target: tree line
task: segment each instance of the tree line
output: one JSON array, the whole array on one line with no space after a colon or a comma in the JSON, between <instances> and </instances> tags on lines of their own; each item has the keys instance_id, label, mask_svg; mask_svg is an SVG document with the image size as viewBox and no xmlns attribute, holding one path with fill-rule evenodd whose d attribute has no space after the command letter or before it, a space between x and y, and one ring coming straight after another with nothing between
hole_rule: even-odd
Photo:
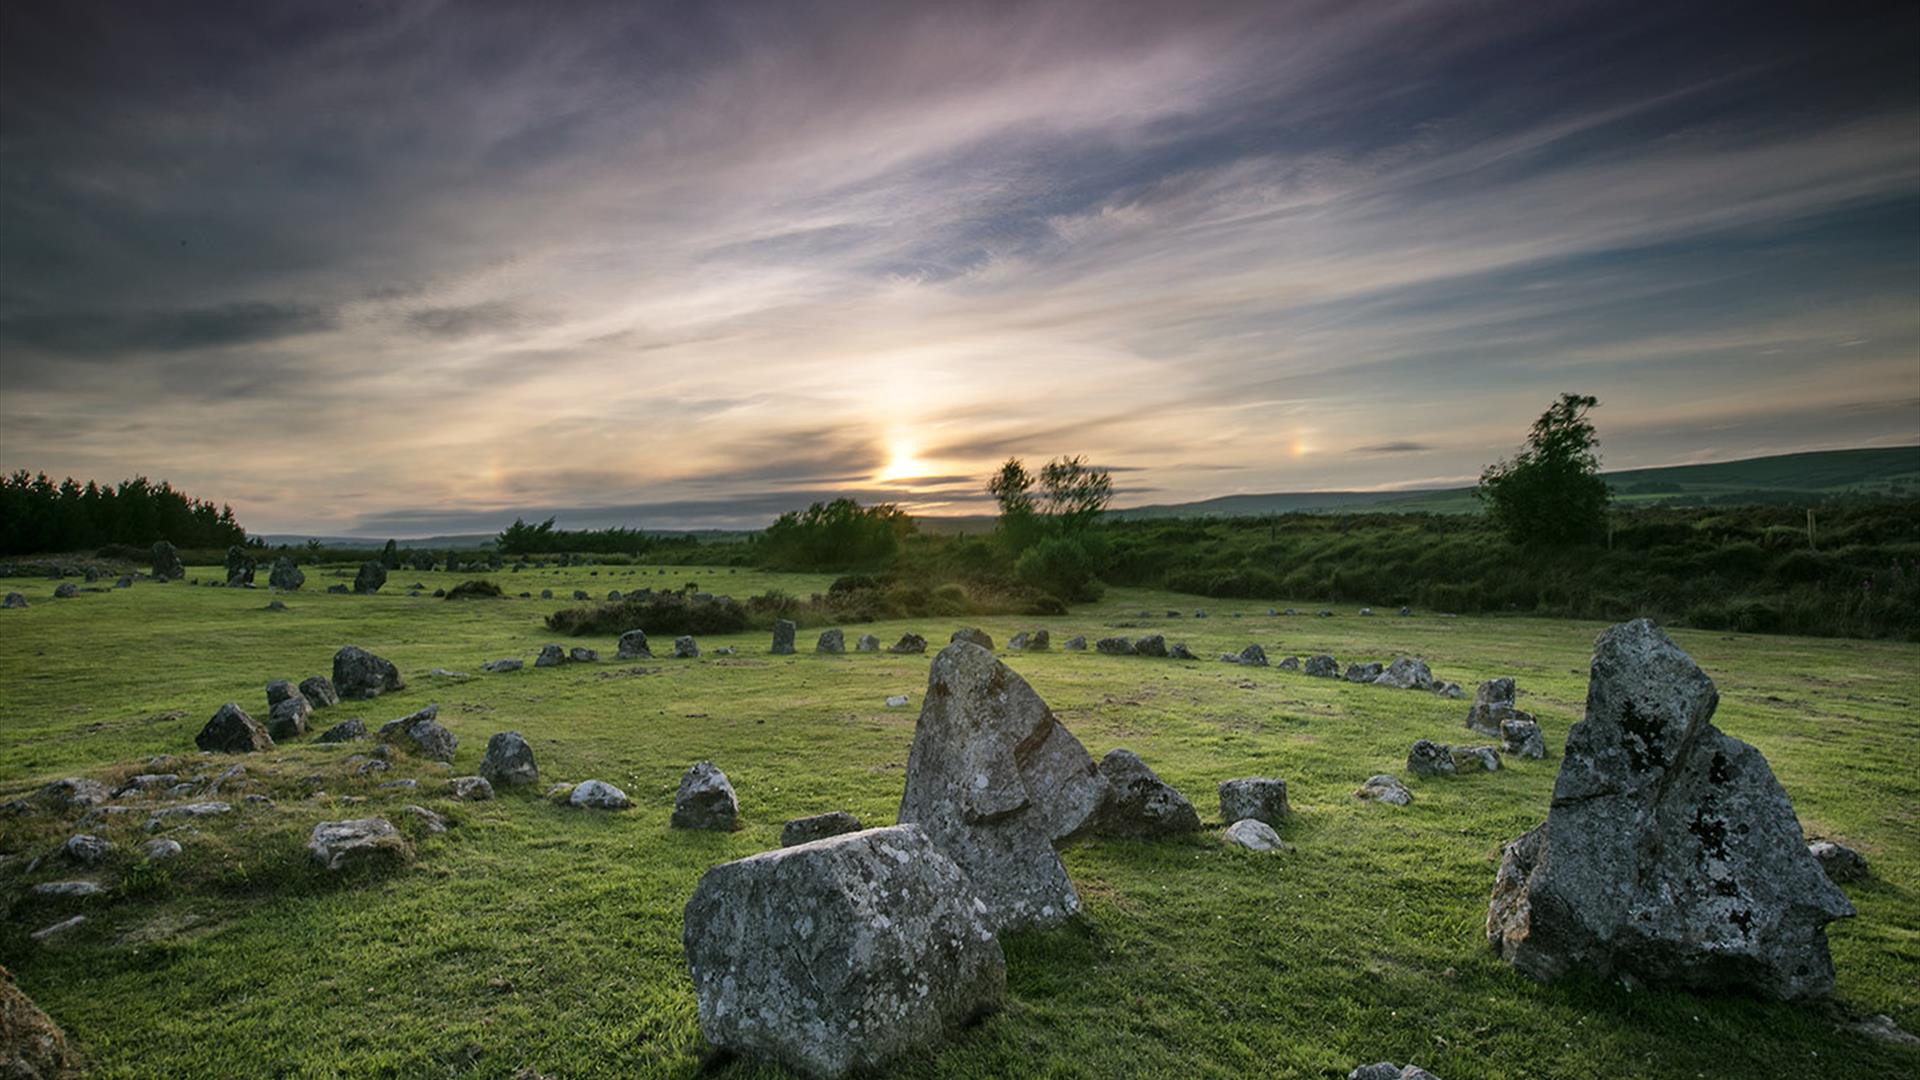
<instances>
[{"instance_id":1,"label":"tree line","mask_svg":"<svg viewBox=\"0 0 1920 1080\"><path fill-rule=\"evenodd\" d=\"M111 485L90 480L83 484L70 477L56 484L45 474L32 475L22 470L0 478L0 554L12 555L92 549L111 544L147 546L163 538L182 548L218 548L245 543L248 537L229 506L193 497L162 481L157 484L139 476Z\"/></svg>"}]
</instances>

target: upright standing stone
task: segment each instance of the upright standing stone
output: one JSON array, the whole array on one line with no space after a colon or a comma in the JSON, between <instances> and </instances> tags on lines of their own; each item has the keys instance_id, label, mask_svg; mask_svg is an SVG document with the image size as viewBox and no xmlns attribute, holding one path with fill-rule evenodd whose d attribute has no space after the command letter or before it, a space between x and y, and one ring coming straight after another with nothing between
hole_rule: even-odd
<instances>
[{"instance_id":1,"label":"upright standing stone","mask_svg":"<svg viewBox=\"0 0 1920 1080\"><path fill-rule=\"evenodd\" d=\"M700 761L685 771L679 786L670 820L673 828L731 831L737 828L738 807L735 793L726 775L709 761Z\"/></svg>"},{"instance_id":2,"label":"upright standing stone","mask_svg":"<svg viewBox=\"0 0 1920 1080\"><path fill-rule=\"evenodd\" d=\"M384 564L377 560L370 560L362 563L356 575L353 590L357 594L370 595L378 592L387 581L387 569Z\"/></svg>"},{"instance_id":3,"label":"upright standing stone","mask_svg":"<svg viewBox=\"0 0 1920 1080\"><path fill-rule=\"evenodd\" d=\"M700 650L694 638L690 635L683 635L675 639L674 646L674 658L699 658Z\"/></svg>"},{"instance_id":4,"label":"upright standing stone","mask_svg":"<svg viewBox=\"0 0 1920 1080\"><path fill-rule=\"evenodd\" d=\"M163 581L177 580L185 577L185 571L174 546L166 540L161 540L154 543L152 550L152 573L154 577Z\"/></svg>"},{"instance_id":5,"label":"upright standing stone","mask_svg":"<svg viewBox=\"0 0 1920 1080\"><path fill-rule=\"evenodd\" d=\"M633 629L622 634L618 640L617 659L627 659L652 658L652 654L646 633L640 629Z\"/></svg>"},{"instance_id":6,"label":"upright standing stone","mask_svg":"<svg viewBox=\"0 0 1920 1080\"><path fill-rule=\"evenodd\" d=\"M718 865L705 873L683 911L683 943L694 986L701 1032L709 1043L724 1050L775 1061L806 1076L837 1077L880 1070L959 1032L978 1016L998 1007L1005 993L1005 964L1002 950L965 873L917 828L905 825L846 834Z\"/></svg>"},{"instance_id":7,"label":"upright standing stone","mask_svg":"<svg viewBox=\"0 0 1920 1080\"><path fill-rule=\"evenodd\" d=\"M988 922L998 929L1057 924L1079 911L1080 901L1052 845L1090 829L1107 797L1107 785L1082 745L1058 721L1030 685L985 649L962 641L945 647L934 659L909 758L899 822L918 825L972 877L989 909Z\"/></svg>"},{"instance_id":8,"label":"upright standing stone","mask_svg":"<svg viewBox=\"0 0 1920 1080\"><path fill-rule=\"evenodd\" d=\"M1217 788L1221 820L1230 823L1251 818L1277 827L1289 813L1286 782L1280 778L1255 778L1231 779L1220 782Z\"/></svg>"},{"instance_id":9,"label":"upright standing stone","mask_svg":"<svg viewBox=\"0 0 1920 1080\"><path fill-rule=\"evenodd\" d=\"M1489 944L1520 970L1545 982L1579 969L1605 978L1628 973L1649 984L1708 990L1746 989L1783 1000L1823 995L1834 983L1824 925L1855 912L1809 852L1791 803L1759 751L1712 726L1718 691L1697 665L1648 619L1611 627L1595 644L1585 718L1570 731L1546 822L1507 846L1488 909Z\"/></svg>"},{"instance_id":10,"label":"upright standing stone","mask_svg":"<svg viewBox=\"0 0 1920 1080\"><path fill-rule=\"evenodd\" d=\"M276 559L270 572L269 583L271 587L285 591L296 591L304 584L305 576L291 557L283 555Z\"/></svg>"},{"instance_id":11,"label":"upright standing stone","mask_svg":"<svg viewBox=\"0 0 1920 1080\"><path fill-rule=\"evenodd\" d=\"M837 628L824 631L819 635L816 645L816 654L824 654L836 655L845 653L844 632Z\"/></svg>"},{"instance_id":12,"label":"upright standing stone","mask_svg":"<svg viewBox=\"0 0 1920 1080\"><path fill-rule=\"evenodd\" d=\"M774 655L792 655L795 651L795 639L797 628L795 623L786 619L777 619L773 625L771 651Z\"/></svg>"},{"instance_id":13,"label":"upright standing stone","mask_svg":"<svg viewBox=\"0 0 1920 1080\"><path fill-rule=\"evenodd\" d=\"M227 550L225 558L226 582L228 586L235 586L251 584L255 575L256 565L255 560L248 555L246 549L232 544Z\"/></svg>"},{"instance_id":14,"label":"upright standing stone","mask_svg":"<svg viewBox=\"0 0 1920 1080\"><path fill-rule=\"evenodd\" d=\"M869 634L862 634L856 641L855 652L878 652L880 648L880 643L876 636Z\"/></svg>"},{"instance_id":15,"label":"upright standing stone","mask_svg":"<svg viewBox=\"0 0 1920 1080\"><path fill-rule=\"evenodd\" d=\"M1510 676L1483 681L1477 689L1466 720L1466 727L1479 733L1494 737L1501 737L1503 721L1513 718L1532 720L1528 714L1515 708L1516 689L1515 682Z\"/></svg>"},{"instance_id":16,"label":"upright standing stone","mask_svg":"<svg viewBox=\"0 0 1920 1080\"><path fill-rule=\"evenodd\" d=\"M531 746L520 732L514 731L496 733L490 737L478 774L497 786L518 786L534 784L538 779L538 771Z\"/></svg>"}]
</instances>

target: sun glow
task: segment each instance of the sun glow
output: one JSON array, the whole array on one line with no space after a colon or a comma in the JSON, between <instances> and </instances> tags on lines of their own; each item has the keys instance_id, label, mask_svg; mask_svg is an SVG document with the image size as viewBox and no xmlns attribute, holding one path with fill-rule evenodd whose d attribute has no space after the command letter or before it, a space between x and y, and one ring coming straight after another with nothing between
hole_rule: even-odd
<instances>
[{"instance_id":1,"label":"sun glow","mask_svg":"<svg viewBox=\"0 0 1920 1080\"><path fill-rule=\"evenodd\" d=\"M927 475L927 467L915 457L916 447L910 439L896 437L889 442L889 457L887 463L873 478L878 482L894 481Z\"/></svg>"}]
</instances>

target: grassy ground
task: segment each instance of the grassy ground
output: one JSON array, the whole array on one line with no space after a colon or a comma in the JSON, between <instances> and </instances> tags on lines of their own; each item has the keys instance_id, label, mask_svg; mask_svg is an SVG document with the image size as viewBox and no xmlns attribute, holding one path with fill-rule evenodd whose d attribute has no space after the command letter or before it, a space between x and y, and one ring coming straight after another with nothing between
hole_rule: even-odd
<instances>
[{"instance_id":1,"label":"grassy ground","mask_svg":"<svg viewBox=\"0 0 1920 1080\"><path fill-rule=\"evenodd\" d=\"M187 853L162 872L135 867L142 815L101 828L122 855L99 874L24 866L73 830L46 816L0 819L0 960L85 1049L100 1076L509 1076L528 1066L549 1077L693 1076L703 1054L679 944L680 908L707 866L774 847L784 819L838 808L892 822L927 658L849 655L769 657L763 632L702 641L740 655L477 674L484 659L534 655L555 602L408 599L404 585L449 586L463 576L400 570L380 597L324 595L324 570L274 613L267 592L148 585L54 602L50 582L12 580L34 607L0 613L0 802L64 775L125 775L166 754L174 771L195 772L192 736L229 699L263 716L265 682L327 672L334 649L353 642L395 660L410 681L402 694L316 713L320 726L357 715L373 726L434 701L462 742L453 772L472 773L491 732L517 728L534 744L544 780L609 779L636 801L626 814L575 813L528 794L463 805L438 796L436 767L409 761L368 781L345 761L365 747L298 744L246 760L256 792L273 797L180 837ZM1807 1007L1524 980L1487 952L1480 930L1499 846L1543 817L1564 732L1579 715L1594 624L1519 618L1268 618L1266 603L1204 602L1212 618L1192 619L1193 598L1116 589L1106 602L1059 619L981 619L998 641L1032 624L1066 636L1161 631L1207 658L1258 641L1274 656L1327 650L1344 661L1418 654L1461 685L1514 674L1557 754L1489 776L1411 783L1417 801L1404 810L1354 802L1348 793L1371 772L1398 772L1414 738L1480 742L1462 727L1467 703L1234 666L1062 653L1007 656L1095 755L1129 746L1190 797L1215 831L1177 842L1085 842L1064 854L1088 907L1081 924L1008 938L1011 1005L960 1042L900 1067L904 1076L1342 1076L1358 1062L1415 1060L1446 1078L1910 1075L1920 1058L1835 1028L1845 1016L1885 1013L1920 1030L1920 787L1912 767L1920 646L1677 632L1721 688L1720 726L1765 751L1811 833L1843 838L1874 861L1875 879L1847 888L1861 915L1831 932L1840 981L1835 1003ZM331 881L305 863L304 837L315 821L398 811L405 802L433 806L454 821L445 836L415 836L417 863L398 873ZM827 579L679 568L494 574L511 593L684 583L740 597L777 585L804 597ZM1245 774L1284 776L1294 808L1285 855L1256 856L1219 845L1215 783ZM666 822L680 771L702 757L721 765L739 792L745 828L731 835L673 833ZM23 898L32 882L95 875L115 890L85 905ZM939 645L956 625L863 626L886 641L915 629ZM27 933L78 912L86 925L37 943ZM420 793L391 793L377 784L404 775L422 779ZM427 676L434 667L476 673L466 681ZM914 707L888 711L882 699L904 691ZM1136 619L1177 606L1190 617ZM737 1062L723 1076L767 1075Z\"/></svg>"}]
</instances>

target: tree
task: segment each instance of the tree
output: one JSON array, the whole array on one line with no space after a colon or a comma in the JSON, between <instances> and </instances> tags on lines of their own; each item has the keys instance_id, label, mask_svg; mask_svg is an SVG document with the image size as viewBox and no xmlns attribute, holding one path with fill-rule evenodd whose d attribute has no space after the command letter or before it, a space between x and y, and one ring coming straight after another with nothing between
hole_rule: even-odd
<instances>
[{"instance_id":1,"label":"tree","mask_svg":"<svg viewBox=\"0 0 1920 1080\"><path fill-rule=\"evenodd\" d=\"M1595 540L1604 532L1611 492L1599 475L1598 438L1586 414L1599 403L1594 396L1565 394L1533 424L1526 446L1512 458L1486 467L1474 495L1486 506L1489 519L1517 544L1536 547L1575 544Z\"/></svg>"},{"instance_id":2,"label":"tree","mask_svg":"<svg viewBox=\"0 0 1920 1080\"><path fill-rule=\"evenodd\" d=\"M1110 474L1104 470L1095 470L1080 456L1051 460L1041 472L1041 485L1045 496L1047 511L1067 533L1078 532L1097 519L1112 498L1112 484Z\"/></svg>"}]
</instances>

